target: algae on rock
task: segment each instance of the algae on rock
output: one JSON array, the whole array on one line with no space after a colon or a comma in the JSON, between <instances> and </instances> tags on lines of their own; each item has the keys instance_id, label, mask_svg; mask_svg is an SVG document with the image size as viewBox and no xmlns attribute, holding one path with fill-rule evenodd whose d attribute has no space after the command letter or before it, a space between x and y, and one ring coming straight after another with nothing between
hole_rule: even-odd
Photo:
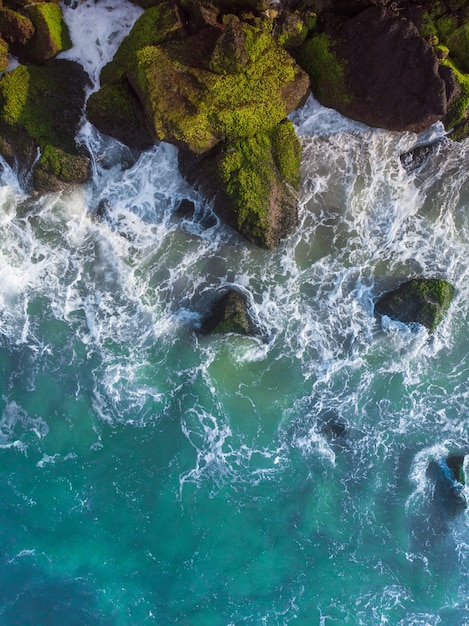
<instances>
[{"instance_id":1,"label":"algae on rock","mask_svg":"<svg viewBox=\"0 0 469 626\"><path fill-rule=\"evenodd\" d=\"M426 327L433 332L441 321L448 310L454 294L454 287L449 283L440 279L413 279L400 285L397 289L382 296L375 305L375 312L406 323L418 323Z\"/></svg>"},{"instance_id":2,"label":"algae on rock","mask_svg":"<svg viewBox=\"0 0 469 626\"><path fill-rule=\"evenodd\" d=\"M84 91L88 78L82 67L78 64L70 61L53 59L42 66L20 66L0 77L0 152L9 163L16 166L25 175L34 167L33 178L36 189L52 190L61 188L65 183L82 182L89 177L89 159L78 151L75 141L75 135L79 125L84 104Z\"/></svg>"}]
</instances>

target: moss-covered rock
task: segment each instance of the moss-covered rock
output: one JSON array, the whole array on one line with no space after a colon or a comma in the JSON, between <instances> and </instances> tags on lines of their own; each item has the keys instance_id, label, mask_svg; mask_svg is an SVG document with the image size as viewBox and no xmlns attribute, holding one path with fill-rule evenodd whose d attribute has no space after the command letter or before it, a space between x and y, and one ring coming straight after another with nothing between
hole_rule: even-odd
<instances>
[{"instance_id":1,"label":"moss-covered rock","mask_svg":"<svg viewBox=\"0 0 469 626\"><path fill-rule=\"evenodd\" d=\"M274 35L279 43L286 49L293 50L302 45L310 32L314 30L317 20L317 15L312 11L302 11L296 10L294 11L285 11L280 14L274 29Z\"/></svg>"},{"instance_id":2,"label":"moss-covered rock","mask_svg":"<svg viewBox=\"0 0 469 626\"><path fill-rule=\"evenodd\" d=\"M56 190L68 183L84 181L89 175L89 159L76 148L75 137L81 118L85 95L85 86L88 80L87 75L79 64L70 61L53 59L42 66L20 66L0 77L0 151L6 160L25 175L34 166L33 178L37 188Z\"/></svg>"},{"instance_id":3,"label":"moss-covered rock","mask_svg":"<svg viewBox=\"0 0 469 626\"><path fill-rule=\"evenodd\" d=\"M231 289L224 294L221 298L216 301L212 309L202 323L200 330L202 334L211 334L234 333L244 335L251 335L255 334L255 327L250 317L248 310L248 305L246 297L238 291Z\"/></svg>"},{"instance_id":4,"label":"moss-covered rock","mask_svg":"<svg viewBox=\"0 0 469 626\"><path fill-rule=\"evenodd\" d=\"M169 17L168 10L158 6L150 9L164 27L152 29L148 26L146 17L138 22L111 63L102 71L101 84L119 84L126 88L130 85L142 105L151 139L166 141L199 154L209 150L220 141L246 138L272 129L305 98L309 85L308 77L273 39L265 22L258 20L250 24L232 19L218 29L211 28L183 37L168 36L178 24L177 19ZM100 128L97 112L101 107L100 120L106 116L105 96L98 92L93 96L90 120Z\"/></svg>"},{"instance_id":5,"label":"moss-covered rock","mask_svg":"<svg viewBox=\"0 0 469 626\"><path fill-rule=\"evenodd\" d=\"M297 224L297 204L299 192L301 146L290 121L284 120L271 131L238 141L224 143L206 155L198 158L186 152L180 153L180 165L183 175L193 184L214 200L215 211L229 224L252 242L266 248L274 248Z\"/></svg>"},{"instance_id":6,"label":"moss-covered rock","mask_svg":"<svg viewBox=\"0 0 469 626\"><path fill-rule=\"evenodd\" d=\"M375 306L375 312L405 323L418 323L426 327L433 332L446 313L449 307L454 294L454 287L446 281L438 279L414 279L404 283L396 290L386 294L379 299Z\"/></svg>"},{"instance_id":7,"label":"moss-covered rock","mask_svg":"<svg viewBox=\"0 0 469 626\"><path fill-rule=\"evenodd\" d=\"M30 19L18 12L8 8L0 8L0 32L4 40L9 44L10 50L15 56L21 57L27 46L33 38L35 33L35 29Z\"/></svg>"},{"instance_id":8,"label":"moss-covered rock","mask_svg":"<svg viewBox=\"0 0 469 626\"><path fill-rule=\"evenodd\" d=\"M100 131L136 149L143 150L150 148L153 143L153 137L147 126L142 106L135 93L124 84L120 85L109 84L102 87L96 96L96 92L91 94L87 103L87 113L88 117Z\"/></svg>"},{"instance_id":9,"label":"moss-covered rock","mask_svg":"<svg viewBox=\"0 0 469 626\"><path fill-rule=\"evenodd\" d=\"M297 53L297 60L309 75L311 80L311 87L314 95L324 106L337 109L340 111L346 109L347 105L351 103L353 97L347 85L346 76L347 62L339 57L335 50L334 42L332 36L325 33L319 33L314 35L301 46Z\"/></svg>"},{"instance_id":10,"label":"moss-covered rock","mask_svg":"<svg viewBox=\"0 0 469 626\"><path fill-rule=\"evenodd\" d=\"M35 28L35 34L28 48L27 53L30 60L34 63L40 64L53 57L60 52L68 49L72 46L69 34L68 28L63 18L61 8L53 2L41 2L27 6L27 12L28 16Z\"/></svg>"},{"instance_id":11,"label":"moss-covered rock","mask_svg":"<svg viewBox=\"0 0 469 626\"><path fill-rule=\"evenodd\" d=\"M7 42L0 36L0 72L5 70L8 66L9 62L8 54L9 56L9 50Z\"/></svg>"}]
</instances>

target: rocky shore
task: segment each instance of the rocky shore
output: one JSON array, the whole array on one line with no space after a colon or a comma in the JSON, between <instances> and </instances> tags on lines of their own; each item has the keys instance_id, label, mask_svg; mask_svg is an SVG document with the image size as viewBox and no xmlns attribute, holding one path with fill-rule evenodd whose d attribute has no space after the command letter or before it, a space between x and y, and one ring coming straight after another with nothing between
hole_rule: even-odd
<instances>
[{"instance_id":1,"label":"rocky shore","mask_svg":"<svg viewBox=\"0 0 469 626\"><path fill-rule=\"evenodd\" d=\"M83 183L90 177L90 162L85 150L74 140L84 115L102 132L139 151L163 140L179 147L179 166L186 179L210 198L217 213L250 241L265 248L273 248L296 227L300 180L301 145L287 116L303 104L311 91L320 103L373 127L418 133L441 121L450 139L461 140L468 134L469 72L469 3L464 0L289 0L138 0L144 11L100 75L100 87L86 100L87 75L80 65L56 57L72 45L59 3L49 2L31 3L26 0L5 0L0 12L0 154L18 171L25 185L37 191L57 191L70 184ZM412 168L412 155L406 155L402 165ZM9 71L12 58L17 65Z\"/></svg>"}]
</instances>

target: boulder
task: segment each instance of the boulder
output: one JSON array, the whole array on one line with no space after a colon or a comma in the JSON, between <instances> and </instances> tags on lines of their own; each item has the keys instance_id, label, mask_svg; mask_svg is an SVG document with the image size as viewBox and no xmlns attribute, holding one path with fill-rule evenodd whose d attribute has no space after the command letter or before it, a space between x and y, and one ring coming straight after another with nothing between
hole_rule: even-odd
<instances>
[{"instance_id":1,"label":"boulder","mask_svg":"<svg viewBox=\"0 0 469 626\"><path fill-rule=\"evenodd\" d=\"M244 335L251 335L255 334L255 327L249 315L247 300L245 296L234 289L230 289L220 298L216 301L212 309L201 325L200 331L203 335L218 333L234 333Z\"/></svg>"},{"instance_id":2,"label":"boulder","mask_svg":"<svg viewBox=\"0 0 469 626\"><path fill-rule=\"evenodd\" d=\"M71 47L71 43L67 26L63 19L61 8L55 2L40 2L29 4L17 11L10 8L0 8L0 32L4 40L8 43L11 53L23 63L41 64L58 53Z\"/></svg>"},{"instance_id":3,"label":"boulder","mask_svg":"<svg viewBox=\"0 0 469 626\"><path fill-rule=\"evenodd\" d=\"M374 127L380 127L390 130L419 132L446 116L448 104L445 76L441 75L439 61L431 44L422 37L414 24L393 11L371 6L349 20L327 23L323 31L308 39L298 50L297 58L302 67L310 74L313 93L323 105L333 108L345 115Z\"/></svg>"},{"instance_id":4,"label":"boulder","mask_svg":"<svg viewBox=\"0 0 469 626\"><path fill-rule=\"evenodd\" d=\"M414 279L400 285L397 289L382 296L375 304L375 312L405 323L418 323L426 327L432 332L443 318L448 309L454 294L454 287L446 281L438 279Z\"/></svg>"},{"instance_id":5,"label":"boulder","mask_svg":"<svg viewBox=\"0 0 469 626\"><path fill-rule=\"evenodd\" d=\"M72 44L70 38L68 28L63 19L61 8L53 2L40 2L26 6L27 14L35 29L35 34L28 47L27 52L28 61L34 63L41 64L61 52L70 48Z\"/></svg>"},{"instance_id":6,"label":"boulder","mask_svg":"<svg viewBox=\"0 0 469 626\"><path fill-rule=\"evenodd\" d=\"M255 244L270 249L276 246L298 223L297 206L300 184L299 168L301 152L301 146L290 121L284 120L269 133L263 133L247 139L234 142L225 142L206 155L198 156L181 150L179 157L180 170L187 180L207 196L214 199L214 209L226 222Z\"/></svg>"},{"instance_id":7,"label":"boulder","mask_svg":"<svg viewBox=\"0 0 469 626\"><path fill-rule=\"evenodd\" d=\"M77 148L75 138L81 119L85 96L85 86L88 81L87 74L78 63L60 59L52 59L42 66L19 66L12 71L4 74L0 79L0 152L9 164L17 168L22 178L26 179L32 170L33 186L38 190L50 191L62 189L67 183L82 183L90 177L90 164L88 156Z\"/></svg>"}]
</instances>

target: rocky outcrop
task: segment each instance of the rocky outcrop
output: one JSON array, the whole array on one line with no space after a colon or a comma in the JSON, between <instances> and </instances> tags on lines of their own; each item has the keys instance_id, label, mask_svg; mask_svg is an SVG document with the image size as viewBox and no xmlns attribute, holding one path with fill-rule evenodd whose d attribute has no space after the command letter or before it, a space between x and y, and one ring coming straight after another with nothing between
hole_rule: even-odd
<instances>
[{"instance_id":1,"label":"rocky outcrop","mask_svg":"<svg viewBox=\"0 0 469 626\"><path fill-rule=\"evenodd\" d=\"M10 164L18 169L21 177L26 180L32 169L32 181L35 189L43 191L61 190L66 184L83 182L89 178L90 168L88 156L79 152L75 142L75 136L79 126L84 105L85 88L88 78L81 65L70 61L53 59L42 66L20 66L0 77L0 153Z\"/></svg>"},{"instance_id":2,"label":"rocky outcrop","mask_svg":"<svg viewBox=\"0 0 469 626\"><path fill-rule=\"evenodd\" d=\"M300 145L286 116L306 99L309 88L309 78L272 36L272 20L250 14L247 19L240 19L237 15L216 13L213 5L203 13L201 4L183 2L179 4L159 3L145 11L121 46L111 63L102 70L101 89L90 97L87 110L89 119L101 132L114 136L128 145L140 148L156 141L166 141L179 147L184 152L181 160L183 173L209 195L217 195L216 206L223 217L251 241L270 249L297 223L296 208L299 190ZM188 23L187 14L195 17Z\"/></svg>"},{"instance_id":3,"label":"rocky outcrop","mask_svg":"<svg viewBox=\"0 0 469 626\"><path fill-rule=\"evenodd\" d=\"M448 101L445 75L440 70L440 63L432 46L422 37L414 24L391 11L378 7L370 7L352 18L336 24L326 25L324 31L308 39L298 50L298 60L311 77L313 92L324 105L334 108L343 114L372 126L391 130L419 132L444 117L447 113Z\"/></svg>"},{"instance_id":4,"label":"rocky outcrop","mask_svg":"<svg viewBox=\"0 0 469 626\"><path fill-rule=\"evenodd\" d=\"M234 333L244 335L254 335L256 330L249 314L246 296L233 289L226 291L215 303L212 309L202 323L200 330L201 334L230 333Z\"/></svg>"},{"instance_id":5,"label":"rocky outcrop","mask_svg":"<svg viewBox=\"0 0 469 626\"><path fill-rule=\"evenodd\" d=\"M426 327L432 332L442 320L448 309L454 294L454 287L446 281L437 279L414 279L400 285L397 289L382 296L375 304L375 312L405 323L418 323Z\"/></svg>"}]
</instances>

